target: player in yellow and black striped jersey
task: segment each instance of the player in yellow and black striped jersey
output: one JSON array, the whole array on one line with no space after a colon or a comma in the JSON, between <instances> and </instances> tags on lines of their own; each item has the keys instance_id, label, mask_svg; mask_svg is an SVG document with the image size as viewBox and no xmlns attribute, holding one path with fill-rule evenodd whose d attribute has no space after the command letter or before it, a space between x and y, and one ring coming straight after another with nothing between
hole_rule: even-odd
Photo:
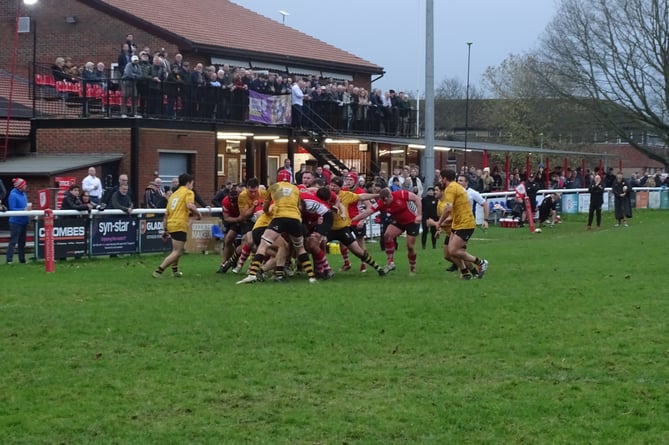
<instances>
[{"instance_id":1,"label":"player in yellow and black striped jersey","mask_svg":"<svg viewBox=\"0 0 669 445\"><path fill-rule=\"evenodd\" d=\"M313 267L308 255L305 250L300 208L300 191L296 186L290 183L289 171L280 170L277 175L277 182L270 186L264 204L264 210L268 213L273 201L272 213L274 217L261 237L261 242L251 264L247 277L237 282L237 284L254 283L257 279L257 274L262 264L267 258L267 249L272 246L276 239L284 233L287 234L297 254L297 260L307 274L311 283L316 281ZM275 280L284 280L284 265L277 264L275 271Z\"/></svg>"},{"instance_id":2,"label":"player in yellow and black striped jersey","mask_svg":"<svg viewBox=\"0 0 669 445\"><path fill-rule=\"evenodd\" d=\"M481 279L487 270L488 262L484 259L473 256L467 252L467 243L476 228L476 224L466 190L456 182L456 174L454 170L447 169L441 171L441 183L446 186L442 199L444 208L439 221L440 228L449 218L451 222L451 234L448 241L447 253L450 258L460 269L462 278L468 280L474 277L466 263L471 263L477 266L477 276Z\"/></svg>"},{"instance_id":3,"label":"player in yellow and black striped jersey","mask_svg":"<svg viewBox=\"0 0 669 445\"><path fill-rule=\"evenodd\" d=\"M172 275L175 277L182 277L183 273L179 270L179 258L183 254L185 244L187 240L188 220L192 213L198 220L201 217L195 204L195 198L193 190L194 178L190 174L184 173L179 176L179 186L175 192L169 197L163 222L164 234L172 238L172 251L163 261L153 273L154 278L160 277L169 265L172 269Z\"/></svg>"}]
</instances>

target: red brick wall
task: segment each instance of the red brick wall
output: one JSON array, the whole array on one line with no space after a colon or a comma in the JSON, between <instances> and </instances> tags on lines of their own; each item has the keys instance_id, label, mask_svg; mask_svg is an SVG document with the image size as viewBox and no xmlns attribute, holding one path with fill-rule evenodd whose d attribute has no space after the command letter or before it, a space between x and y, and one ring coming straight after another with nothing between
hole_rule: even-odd
<instances>
[{"instance_id":1,"label":"red brick wall","mask_svg":"<svg viewBox=\"0 0 669 445\"><path fill-rule=\"evenodd\" d=\"M140 175L137 182L142 188L155 177L153 173L159 170L159 154L161 150L170 151L197 152L191 158L193 167L191 172L195 177L195 188L206 202L215 194L216 180L215 172L216 162L216 134L212 132L196 132L153 130L144 129L140 131L139 143L140 147L139 162Z\"/></svg>"}]
</instances>

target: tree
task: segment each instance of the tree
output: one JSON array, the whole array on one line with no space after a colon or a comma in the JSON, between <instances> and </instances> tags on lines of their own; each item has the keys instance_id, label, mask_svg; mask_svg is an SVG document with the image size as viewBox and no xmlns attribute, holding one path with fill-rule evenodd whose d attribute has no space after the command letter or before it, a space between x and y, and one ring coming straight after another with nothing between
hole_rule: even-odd
<instances>
[{"instance_id":1,"label":"tree","mask_svg":"<svg viewBox=\"0 0 669 445\"><path fill-rule=\"evenodd\" d=\"M561 0L557 14L543 37L539 56L542 62L535 66L535 71L555 94L574 100L594 113L610 128L614 129L620 137L652 158L669 166L669 159L666 151L662 154L650 149L647 143L648 134L654 134L669 145L669 129L667 111L669 107L669 3L665 0Z\"/></svg>"},{"instance_id":2,"label":"tree","mask_svg":"<svg viewBox=\"0 0 669 445\"><path fill-rule=\"evenodd\" d=\"M458 78L444 78L435 91L435 99L439 100L443 99L447 100L460 99L466 99L467 95L467 88L466 83L464 83ZM469 92L469 99L479 99L483 98L482 92L474 85L470 83Z\"/></svg>"}]
</instances>

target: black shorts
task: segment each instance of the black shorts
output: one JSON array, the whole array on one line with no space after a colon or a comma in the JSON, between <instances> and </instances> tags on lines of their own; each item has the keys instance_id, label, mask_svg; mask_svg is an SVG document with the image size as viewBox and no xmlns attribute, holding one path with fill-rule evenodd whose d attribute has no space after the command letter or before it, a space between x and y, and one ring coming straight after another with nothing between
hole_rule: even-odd
<instances>
[{"instance_id":1,"label":"black shorts","mask_svg":"<svg viewBox=\"0 0 669 445\"><path fill-rule=\"evenodd\" d=\"M310 227L308 231L310 233L317 233L323 236L327 236L331 229L334 217L332 212L326 212L322 217L323 222L314 226Z\"/></svg>"},{"instance_id":2,"label":"black shorts","mask_svg":"<svg viewBox=\"0 0 669 445\"><path fill-rule=\"evenodd\" d=\"M301 221L297 219L281 217L272 219L272 220L267 228L279 233L284 233L284 232L292 237L303 237L303 227Z\"/></svg>"},{"instance_id":3,"label":"black shorts","mask_svg":"<svg viewBox=\"0 0 669 445\"><path fill-rule=\"evenodd\" d=\"M454 230L450 233L453 235L456 235L462 239L466 242L470 239L473 234L475 230L475 228L470 228L472 229L464 229Z\"/></svg>"},{"instance_id":4,"label":"black shorts","mask_svg":"<svg viewBox=\"0 0 669 445\"><path fill-rule=\"evenodd\" d=\"M237 235L241 233L241 228L239 223L237 222L232 223L230 222L223 222L224 232L226 233L230 231L234 231Z\"/></svg>"},{"instance_id":5,"label":"black shorts","mask_svg":"<svg viewBox=\"0 0 669 445\"><path fill-rule=\"evenodd\" d=\"M447 246L451 235L450 234L450 233L444 237L444 246Z\"/></svg>"},{"instance_id":6,"label":"black shorts","mask_svg":"<svg viewBox=\"0 0 669 445\"><path fill-rule=\"evenodd\" d=\"M182 231L177 231L175 232L170 232L170 237L174 240L182 242L186 242L187 240L187 233Z\"/></svg>"},{"instance_id":7,"label":"black shorts","mask_svg":"<svg viewBox=\"0 0 669 445\"><path fill-rule=\"evenodd\" d=\"M252 239L255 246L259 246L261 241L261 238L266 228L266 226L264 227L258 227L252 230Z\"/></svg>"},{"instance_id":8,"label":"black shorts","mask_svg":"<svg viewBox=\"0 0 669 445\"><path fill-rule=\"evenodd\" d=\"M352 229L357 239L358 238L363 238L365 237L367 232L366 229L366 224L364 223L360 223L356 226L352 226Z\"/></svg>"},{"instance_id":9,"label":"black shorts","mask_svg":"<svg viewBox=\"0 0 669 445\"><path fill-rule=\"evenodd\" d=\"M394 220L391 224L398 228L403 232L405 232L409 236L417 236L420 232L420 224L415 222L410 224L405 224L407 225L400 224L395 221Z\"/></svg>"},{"instance_id":10,"label":"black shorts","mask_svg":"<svg viewBox=\"0 0 669 445\"><path fill-rule=\"evenodd\" d=\"M328 241L338 241L344 245L348 246L356 241L355 235L351 227L346 227L344 228L330 231L328 234Z\"/></svg>"},{"instance_id":11,"label":"black shorts","mask_svg":"<svg viewBox=\"0 0 669 445\"><path fill-rule=\"evenodd\" d=\"M251 220L247 220L240 224L239 223L240 231L236 233L238 233L242 235L242 236L249 232L253 230L254 222L250 221Z\"/></svg>"}]
</instances>

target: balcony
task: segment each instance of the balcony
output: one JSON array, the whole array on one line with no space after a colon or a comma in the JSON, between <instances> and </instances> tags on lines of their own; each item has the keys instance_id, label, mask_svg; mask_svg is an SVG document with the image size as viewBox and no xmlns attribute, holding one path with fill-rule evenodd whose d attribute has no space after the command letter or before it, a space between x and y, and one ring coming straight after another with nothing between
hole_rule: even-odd
<instances>
[{"instance_id":1,"label":"balcony","mask_svg":"<svg viewBox=\"0 0 669 445\"><path fill-rule=\"evenodd\" d=\"M291 127L290 95L260 94L250 90L245 86L229 88L206 86L198 87L181 82L125 81L108 76L96 81L75 77L65 80L56 80L49 67L36 67L33 81L24 81L23 88L27 88L26 98L32 102L33 118L45 119L147 118L169 120L218 122L232 125L254 123L284 127ZM355 100L346 103L333 97L328 99L315 101L306 100L300 129L318 132L322 136L384 136L408 138L416 137L416 110L408 107L378 107L360 104ZM18 81L17 89L22 87Z\"/></svg>"}]
</instances>

